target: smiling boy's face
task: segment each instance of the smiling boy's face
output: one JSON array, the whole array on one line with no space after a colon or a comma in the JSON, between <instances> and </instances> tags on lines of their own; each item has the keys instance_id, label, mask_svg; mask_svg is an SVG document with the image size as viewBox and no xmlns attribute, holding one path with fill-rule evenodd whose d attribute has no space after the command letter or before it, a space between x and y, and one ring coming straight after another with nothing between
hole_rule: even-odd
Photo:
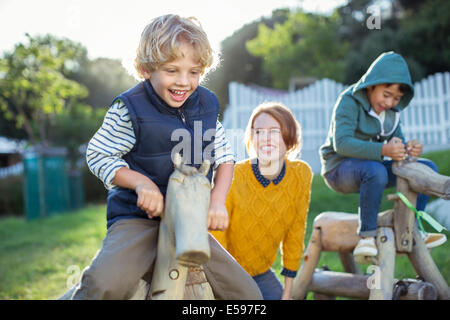
<instances>
[{"instance_id":1,"label":"smiling boy's face","mask_svg":"<svg viewBox=\"0 0 450 320\"><path fill-rule=\"evenodd\" d=\"M403 94L400 90L400 84L393 84L389 85L385 84L379 84L379 85L368 87L367 92L368 99L372 108L376 114L380 114L381 112L395 107L400 101L403 95Z\"/></svg>"},{"instance_id":2,"label":"smiling boy's face","mask_svg":"<svg viewBox=\"0 0 450 320\"><path fill-rule=\"evenodd\" d=\"M144 74L144 78L149 78L153 88L160 98L164 100L170 107L176 108L180 108L193 92L197 89L203 69L198 60L193 46L185 41L181 41L179 48L179 57L174 60L167 62L162 65L155 71L148 74Z\"/></svg>"}]
</instances>

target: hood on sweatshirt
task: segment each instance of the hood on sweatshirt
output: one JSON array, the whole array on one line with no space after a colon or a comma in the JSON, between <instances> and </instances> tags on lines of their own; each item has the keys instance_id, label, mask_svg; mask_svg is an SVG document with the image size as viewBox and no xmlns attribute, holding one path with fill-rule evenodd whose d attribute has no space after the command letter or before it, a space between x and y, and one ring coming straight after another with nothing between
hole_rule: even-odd
<instances>
[{"instance_id":1,"label":"hood on sweatshirt","mask_svg":"<svg viewBox=\"0 0 450 320\"><path fill-rule=\"evenodd\" d=\"M351 93L363 106L368 112L370 109L370 105L368 101L365 88L380 84L405 84L410 88L404 94L398 104L393 109L399 112L407 106L408 106L414 95L414 89L408 67L406 62L402 56L392 51L381 54L371 65L366 72L357 83L355 83Z\"/></svg>"}]
</instances>

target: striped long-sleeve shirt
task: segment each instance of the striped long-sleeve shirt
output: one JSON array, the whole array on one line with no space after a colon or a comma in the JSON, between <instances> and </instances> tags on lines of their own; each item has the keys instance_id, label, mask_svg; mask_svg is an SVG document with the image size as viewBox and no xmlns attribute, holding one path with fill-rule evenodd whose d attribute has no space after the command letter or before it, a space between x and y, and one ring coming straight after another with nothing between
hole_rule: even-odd
<instances>
[{"instance_id":1,"label":"striped long-sleeve shirt","mask_svg":"<svg viewBox=\"0 0 450 320\"><path fill-rule=\"evenodd\" d=\"M86 155L87 164L92 173L102 181L107 189L111 189L116 187L112 182L115 176L116 171L122 167L130 168L126 161L121 158L131 150L136 142L132 123L129 114L128 108L122 101L118 100L115 104L111 106L105 116L103 124L90 141L87 148ZM226 138L223 126L217 120L215 142L214 146L215 152L215 170L221 163L228 162L234 162L235 158L231 150L230 144Z\"/></svg>"}]
</instances>

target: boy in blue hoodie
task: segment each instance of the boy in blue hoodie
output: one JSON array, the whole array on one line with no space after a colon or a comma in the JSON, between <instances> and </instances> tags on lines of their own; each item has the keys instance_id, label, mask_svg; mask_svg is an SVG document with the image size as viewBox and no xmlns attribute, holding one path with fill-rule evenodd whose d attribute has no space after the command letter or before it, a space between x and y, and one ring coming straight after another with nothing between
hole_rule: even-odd
<instances>
[{"instance_id":1,"label":"boy in blue hoodie","mask_svg":"<svg viewBox=\"0 0 450 320\"><path fill-rule=\"evenodd\" d=\"M372 64L360 80L341 93L334 107L328 136L325 142L320 148L320 153L322 168L321 172L328 186L334 190L341 193L359 192L359 221L358 234L362 237L353 253L356 258L364 256L374 256L378 255L375 239L377 232L377 218L384 189L395 185L396 178L392 171L392 162L402 160L407 156L419 157L422 152L422 145L406 142L401 129L400 120L400 111L407 107L414 94L414 89L406 62L400 55L393 52L387 52L380 55ZM445 242L447 238L442 234L428 234L423 234L424 240L428 248L434 247ZM417 210L424 210L429 197L419 193L417 200ZM436 165L431 161L424 159L417 160L437 171ZM388 156L393 160L383 160Z\"/></svg>"}]
</instances>

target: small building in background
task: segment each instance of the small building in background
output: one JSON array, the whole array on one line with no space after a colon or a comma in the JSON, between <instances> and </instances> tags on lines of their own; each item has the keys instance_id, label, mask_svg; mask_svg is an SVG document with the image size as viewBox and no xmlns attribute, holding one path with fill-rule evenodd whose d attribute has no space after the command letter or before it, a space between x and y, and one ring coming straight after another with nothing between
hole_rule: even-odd
<instances>
[{"instance_id":1,"label":"small building in background","mask_svg":"<svg viewBox=\"0 0 450 320\"><path fill-rule=\"evenodd\" d=\"M5 137L0 137L0 168L10 167L22 161L22 155L26 143L23 141L18 141L9 139Z\"/></svg>"},{"instance_id":2,"label":"small building in background","mask_svg":"<svg viewBox=\"0 0 450 320\"><path fill-rule=\"evenodd\" d=\"M23 153L25 149L26 143L25 141L18 141L14 140L4 137L0 137L0 178L4 178L10 175L17 175L22 174L23 170Z\"/></svg>"}]
</instances>

